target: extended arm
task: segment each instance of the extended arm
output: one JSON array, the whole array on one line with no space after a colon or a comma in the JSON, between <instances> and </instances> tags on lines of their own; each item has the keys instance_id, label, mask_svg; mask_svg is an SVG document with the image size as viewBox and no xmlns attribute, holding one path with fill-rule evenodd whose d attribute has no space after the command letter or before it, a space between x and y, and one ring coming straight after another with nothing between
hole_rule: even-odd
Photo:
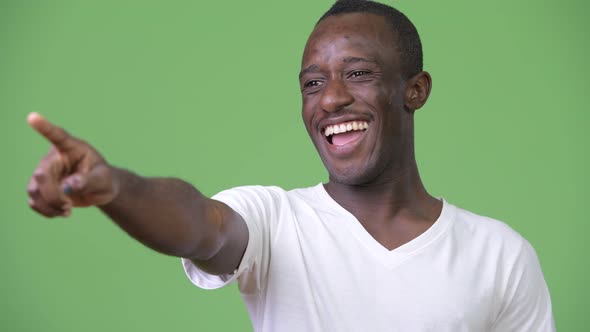
<instances>
[{"instance_id":1,"label":"extended arm","mask_svg":"<svg viewBox=\"0 0 590 332\"><path fill-rule=\"evenodd\" d=\"M223 203L205 197L189 184L179 179L167 178L146 178L108 164L100 154L89 144L71 136L61 128L55 126L37 114L31 114L28 119L31 126L53 144L52 149L35 170L28 187L30 206L42 215L49 217L69 215L72 207L97 206L123 229L132 236L150 248L165 254L188 258L210 273L219 274L230 273L238 266L248 241L248 233L245 222L239 215Z\"/></svg>"}]
</instances>

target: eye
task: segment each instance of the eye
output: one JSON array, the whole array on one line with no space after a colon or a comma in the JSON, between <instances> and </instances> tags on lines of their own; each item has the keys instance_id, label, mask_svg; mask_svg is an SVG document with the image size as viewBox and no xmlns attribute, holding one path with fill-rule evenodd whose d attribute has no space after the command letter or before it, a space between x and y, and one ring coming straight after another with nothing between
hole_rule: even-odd
<instances>
[{"instance_id":1,"label":"eye","mask_svg":"<svg viewBox=\"0 0 590 332\"><path fill-rule=\"evenodd\" d=\"M322 83L318 80L311 80L307 82L304 85L305 88L310 88L319 86Z\"/></svg>"},{"instance_id":2,"label":"eye","mask_svg":"<svg viewBox=\"0 0 590 332\"><path fill-rule=\"evenodd\" d=\"M368 71L360 70L359 71L355 71L350 74L351 79L352 78L356 78L369 74L369 72Z\"/></svg>"},{"instance_id":3,"label":"eye","mask_svg":"<svg viewBox=\"0 0 590 332\"><path fill-rule=\"evenodd\" d=\"M318 79L311 79L309 80L304 82L301 91L305 94L313 94L320 90L321 90L321 86L323 85L323 81Z\"/></svg>"}]
</instances>

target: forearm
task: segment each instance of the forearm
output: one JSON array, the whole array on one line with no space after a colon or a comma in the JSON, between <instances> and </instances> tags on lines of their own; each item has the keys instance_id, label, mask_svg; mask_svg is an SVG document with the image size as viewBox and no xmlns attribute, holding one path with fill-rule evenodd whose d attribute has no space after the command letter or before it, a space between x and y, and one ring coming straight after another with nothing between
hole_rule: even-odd
<instances>
[{"instance_id":1,"label":"forearm","mask_svg":"<svg viewBox=\"0 0 590 332\"><path fill-rule=\"evenodd\" d=\"M130 235L147 246L162 253L182 257L207 259L217 252L221 244L219 238L221 224L218 217L215 202L205 197L192 186L182 180L171 178L148 178L142 177L125 170L113 168L114 177L119 187L116 197L109 203L99 208Z\"/></svg>"},{"instance_id":2,"label":"forearm","mask_svg":"<svg viewBox=\"0 0 590 332\"><path fill-rule=\"evenodd\" d=\"M32 127L52 144L50 151L39 163L27 186L30 207L41 215L48 217L69 216L73 207L97 206L131 236L154 250L170 255L188 258L201 263L217 274L231 273L239 263L247 245L249 236L247 226L241 216L225 204L205 197L189 184L181 180L169 178L146 178L109 165L99 152L86 142L70 135L62 128L56 126L38 114L32 112L26 119Z\"/></svg>"}]
</instances>

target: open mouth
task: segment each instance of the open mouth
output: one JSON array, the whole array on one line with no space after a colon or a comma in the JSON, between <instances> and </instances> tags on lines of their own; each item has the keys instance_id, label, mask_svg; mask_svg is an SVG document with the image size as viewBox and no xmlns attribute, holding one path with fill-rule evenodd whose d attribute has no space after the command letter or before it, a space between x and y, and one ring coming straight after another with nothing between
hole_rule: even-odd
<instances>
[{"instance_id":1,"label":"open mouth","mask_svg":"<svg viewBox=\"0 0 590 332\"><path fill-rule=\"evenodd\" d=\"M348 121L350 122L345 122L327 126L324 130L324 134L329 144L339 146L343 146L359 139L368 128L368 121Z\"/></svg>"}]
</instances>

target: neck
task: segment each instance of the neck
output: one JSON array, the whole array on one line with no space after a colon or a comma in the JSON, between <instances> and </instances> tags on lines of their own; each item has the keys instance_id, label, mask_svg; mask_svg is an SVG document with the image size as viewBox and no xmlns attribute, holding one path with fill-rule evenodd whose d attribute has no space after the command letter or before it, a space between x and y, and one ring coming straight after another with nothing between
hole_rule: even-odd
<instances>
[{"instance_id":1,"label":"neck","mask_svg":"<svg viewBox=\"0 0 590 332\"><path fill-rule=\"evenodd\" d=\"M434 222L440 213L442 206L440 201L428 194L420 178L415 161L403 168L399 168L387 177L369 183L359 184L343 184L331 179L325 186L326 190L334 200L354 215L362 224L391 224L397 221L404 223L411 223L427 221Z\"/></svg>"}]
</instances>

